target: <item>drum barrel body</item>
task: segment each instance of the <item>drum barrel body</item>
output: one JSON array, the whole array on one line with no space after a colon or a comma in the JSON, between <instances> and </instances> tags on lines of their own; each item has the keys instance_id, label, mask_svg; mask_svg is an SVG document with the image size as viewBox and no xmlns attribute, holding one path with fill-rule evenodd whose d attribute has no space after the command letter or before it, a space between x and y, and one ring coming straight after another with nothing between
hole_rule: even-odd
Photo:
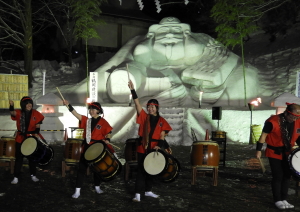
<instances>
[{"instance_id":1,"label":"drum barrel body","mask_svg":"<svg viewBox=\"0 0 300 212\"><path fill-rule=\"evenodd\" d=\"M219 166L220 154L219 150L219 146L216 142L212 142L202 141L204 142L198 141L200 142L194 142L191 148L191 165L197 167L214 168Z\"/></svg>"},{"instance_id":2,"label":"drum barrel body","mask_svg":"<svg viewBox=\"0 0 300 212\"><path fill-rule=\"evenodd\" d=\"M127 139L125 145L124 154L126 162L136 162L137 160L137 139Z\"/></svg>"},{"instance_id":3,"label":"drum barrel body","mask_svg":"<svg viewBox=\"0 0 300 212\"><path fill-rule=\"evenodd\" d=\"M79 162L81 156L82 150L81 146L83 141L82 139L68 139L65 144L64 151L64 160L69 163L75 163Z\"/></svg>"},{"instance_id":4,"label":"drum barrel body","mask_svg":"<svg viewBox=\"0 0 300 212\"><path fill-rule=\"evenodd\" d=\"M21 153L29 160L37 162L40 165L46 165L53 160L54 154L53 148L48 145L38 138L33 136L30 136L23 141L21 145Z\"/></svg>"},{"instance_id":5,"label":"drum barrel body","mask_svg":"<svg viewBox=\"0 0 300 212\"><path fill-rule=\"evenodd\" d=\"M179 175L180 170L181 170L179 161L176 158L172 157L169 153L169 155L167 159L167 165L164 171L165 172L162 172L161 176L160 176L163 182L173 182Z\"/></svg>"},{"instance_id":6,"label":"drum barrel body","mask_svg":"<svg viewBox=\"0 0 300 212\"><path fill-rule=\"evenodd\" d=\"M92 169L102 180L107 180L105 181L112 180L115 176L115 175L119 174L121 170L121 164L118 160L106 147L105 143L101 142L97 142L89 146L86 150L84 154L85 159L89 164Z\"/></svg>"},{"instance_id":7,"label":"drum barrel body","mask_svg":"<svg viewBox=\"0 0 300 212\"><path fill-rule=\"evenodd\" d=\"M161 150L151 150L147 155L145 158L143 165L146 172L151 175L157 176L161 180L164 182L172 182L178 177L180 170L180 165L176 158L175 158L170 154L166 153Z\"/></svg>"},{"instance_id":8,"label":"drum barrel body","mask_svg":"<svg viewBox=\"0 0 300 212\"><path fill-rule=\"evenodd\" d=\"M212 141L213 139L214 138L226 138L226 132L224 131L212 131Z\"/></svg>"},{"instance_id":9,"label":"drum barrel body","mask_svg":"<svg viewBox=\"0 0 300 212\"><path fill-rule=\"evenodd\" d=\"M7 159L15 158L15 138L11 137L1 137L0 142L0 158Z\"/></svg>"}]
</instances>

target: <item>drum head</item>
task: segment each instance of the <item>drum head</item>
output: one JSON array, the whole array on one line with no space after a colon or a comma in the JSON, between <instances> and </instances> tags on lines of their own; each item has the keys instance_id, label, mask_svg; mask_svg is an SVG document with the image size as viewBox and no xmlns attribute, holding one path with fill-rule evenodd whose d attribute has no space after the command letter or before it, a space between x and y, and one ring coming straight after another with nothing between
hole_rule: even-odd
<instances>
[{"instance_id":1,"label":"drum head","mask_svg":"<svg viewBox=\"0 0 300 212\"><path fill-rule=\"evenodd\" d=\"M104 145L101 143L96 143L92 144L90 147L89 146L85 152L84 156L87 161L91 161L94 160L101 155L104 150Z\"/></svg>"},{"instance_id":2,"label":"drum head","mask_svg":"<svg viewBox=\"0 0 300 212\"><path fill-rule=\"evenodd\" d=\"M37 147L37 142L35 138L34 137L30 137L26 139L25 139L22 144L21 147L21 153L25 156L31 155L36 149Z\"/></svg>"},{"instance_id":3,"label":"drum head","mask_svg":"<svg viewBox=\"0 0 300 212\"><path fill-rule=\"evenodd\" d=\"M296 171L296 174L300 176L300 151L299 149L293 153L291 159L290 163L291 163L292 168Z\"/></svg>"},{"instance_id":4,"label":"drum head","mask_svg":"<svg viewBox=\"0 0 300 212\"><path fill-rule=\"evenodd\" d=\"M149 153L145 158L144 163L144 168L147 173L151 175L156 175L161 173L164 169L166 165L166 159L164 155L162 153L154 151L154 152Z\"/></svg>"}]
</instances>

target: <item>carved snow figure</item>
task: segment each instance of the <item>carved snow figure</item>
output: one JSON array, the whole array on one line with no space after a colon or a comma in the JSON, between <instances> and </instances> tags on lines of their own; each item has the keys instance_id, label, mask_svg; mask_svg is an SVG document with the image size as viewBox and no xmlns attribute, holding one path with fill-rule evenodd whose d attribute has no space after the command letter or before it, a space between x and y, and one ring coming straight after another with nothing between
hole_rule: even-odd
<instances>
[{"instance_id":1,"label":"carved snow figure","mask_svg":"<svg viewBox=\"0 0 300 212\"><path fill-rule=\"evenodd\" d=\"M99 74L98 93L101 102L113 103L128 103L129 95L127 86L128 85L128 75L135 85L137 92L142 96L148 98L156 98L162 106L185 106L189 107L198 105L200 92L203 92L202 99L202 104L232 106L244 106L244 77L240 57L229 51L229 50L209 36L202 33L192 33L189 24L181 23L176 17L166 17L161 20L159 24L155 24L150 27L147 35L135 37L125 45L105 64L96 70ZM247 101L257 97L259 88L257 70L249 65L246 66L246 79ZM86 85L83 81L81 85L71 92L83 95L86 91Z\"/></svg>"}]
</instances>

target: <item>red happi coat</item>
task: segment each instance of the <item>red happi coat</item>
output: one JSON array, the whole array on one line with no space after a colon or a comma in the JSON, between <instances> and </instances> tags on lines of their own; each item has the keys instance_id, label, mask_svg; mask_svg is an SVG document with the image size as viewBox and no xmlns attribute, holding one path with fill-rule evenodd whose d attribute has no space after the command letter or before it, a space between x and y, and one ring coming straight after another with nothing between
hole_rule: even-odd
<instances>
[{"instance_id":1,"label":"red happi coat","mask_svg":"<svg viewBox=\"0 0 300 212\"><path fill-rule=\"evenodd\" d=\"M271 117L265 122L271 122L273 127L271 132L269 133L268 134L266 138L266 143L271 146L276 147L280 147L284 146L284 144L282 140L281 129L280 131L279 120L279 115L275 115ZM300 135L300 119L295 121L294 129L293 130L290 141L292 147L294 146L297 139ZM282 160L282 154L280 155L274 153L274 150L271 149L267 147L265 153L266 156L269 157ZM286 152L288 155L292 150L290 152Z\"/></svg>"},{"instance_id":2,"label":"red happi coat","mask_svg":"<svg viewBox=\"0 0 300 212\"><path fill-rule=\"evenodd\" d=\"M104 140L106 135L110 132L111 132L113 128L110 125L104 118L100 118L100 119L96 125L91 133L91 140L89 144L90 145L94 143L96 142L92 141L93 140ZM88 118L88 117L82 115L82 118L80 122L79 123L79 128L80 128L84 129L83 136L85 139L86 137L86 129ZM113 153L115 152L113 148L110 144L107 144L107 147L111 153Z\"/></svg>"},{"instance_id":3,"label":"red happi coat","mask_svg":"<svg viewBox=\"0 0 300 212\"><path fill-rule=\"evenodd\" d=\"M32 132L36 130L36 125L42 121L44 120L44 116L41 113L34 109L32 109L32 111L29 124L27 131L30 132L30 131ZM24 141L25 137L22 135L21 134L21 120L22 110L18 109L16 109L15 112L16 112L16 116L11 116L11 119L15 121L16 121L16 125L18 130L15 140L16 142L21 143ZM43 139L44 139L42 135L39 132L39 136ZM27 136L30 136L30 134L27 134ZM33 132L32 134L34 134Z\"/></svg>"},{"instance_id":4,"label":"red happi coat","mask_svg":"<svg viewBox=\"0 0 300 212\"><path fill-rule=\"evenodd\" d=\"M171 131L172 129L168 122L162 117L160 116L156 126L153 133L152 138L152 139L157 140L161 139L160 138L160 135L162 131ZM139 115L138 117L137 115L136 123L140 124L138 134L141 137L143 137L144 130L144 126L146 123L147 115L148 115L143 109ZM143 145L138 145L137 150L137 152L141 153L145 153L145 147L144 149ZM149 140L150 145L151 143L150 149L152 149L159 144L155 141L150 142ZM150 129L147 130L150 132Z\"/></svg>"}]
</instances>

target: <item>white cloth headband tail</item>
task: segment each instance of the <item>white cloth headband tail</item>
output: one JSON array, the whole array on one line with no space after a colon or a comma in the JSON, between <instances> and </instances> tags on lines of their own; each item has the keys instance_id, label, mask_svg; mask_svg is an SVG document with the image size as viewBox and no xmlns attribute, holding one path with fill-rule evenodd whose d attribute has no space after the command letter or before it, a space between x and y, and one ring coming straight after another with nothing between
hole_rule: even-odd
<instances>
[{"instance_id":1,"label":"white cloth headband tail","mask_svg":"<svg viewBox=\"0 0 300 212\"><path fill-rule=\"evenodd\" d=\"M91 123L92 119L90 117L87 121L86 130L86 140L87 144L89 144L91 140Z\"/></svg>"}]
</instances>

